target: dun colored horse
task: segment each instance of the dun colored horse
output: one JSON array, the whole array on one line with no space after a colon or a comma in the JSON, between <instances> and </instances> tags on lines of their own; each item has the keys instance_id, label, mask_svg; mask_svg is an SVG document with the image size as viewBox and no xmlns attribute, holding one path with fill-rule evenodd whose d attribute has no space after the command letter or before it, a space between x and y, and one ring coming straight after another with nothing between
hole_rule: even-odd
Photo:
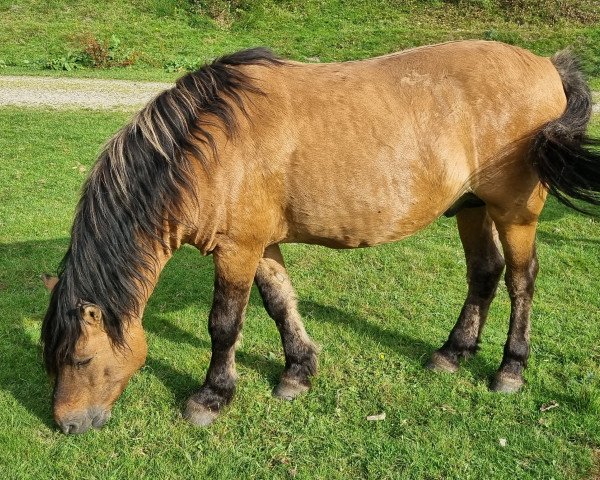
<instances>
[{"instance_id":1,"label":"dun colored horse","mask_svg":"<svg viewBox=\"0 0 600 480\"><path fill-rule=\"evenodd\" d=\"M339 248L365 247L399 240L427 226L442 214L455 215L467 262L468 294L458 320L445 344L431 356L430 368L455 372L461 358L476 352L489 307L504 269L511 302L510 328L503 358L491 388L506 393L520 389L529 352L529 316L538 264L535 251L536 224L548 191L572 207L572 198L600 204L600 157L584 134L592 111L590 92L570 55L561 52L549 60L498 42L466 41L424 47L362 61L326 64L302 64L277 58L265 49L253 49L226 56L178 80L175 87L160 94L108 142L85 185L74 219L70 247L62 261L42 329L45 366L55 378L54 418L65 433L77 433L105 424L112 406L136 370L144 363L147 349L142 326L142 313L163 266L184 242L213 257L215 268L214 296L209 321L212 355L204 385L189 398L184 416L193 424L208 425L231 400L235 389L235 348L253 280L257 285L266 308L280 331L286 365L274 396L290 399L307 390L317 367L316 348L305 332L278 244L300 242Z\"/></svg>"}]
</instances>

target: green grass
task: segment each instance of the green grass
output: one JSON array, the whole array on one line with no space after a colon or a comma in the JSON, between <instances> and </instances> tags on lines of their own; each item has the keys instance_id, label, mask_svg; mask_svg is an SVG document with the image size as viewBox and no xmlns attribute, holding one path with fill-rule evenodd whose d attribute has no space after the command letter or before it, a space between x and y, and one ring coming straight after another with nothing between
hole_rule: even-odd
<instances>
[{"instance_id":1,"label":"green grass","mask_svg":"<svg viewBox=\"0 0 600 480\"><path fill-rule=\"evenodd\" d=\"M532 352L525 391L508 397L488 392L488 382L500 361L510 307L503 286L492 308L481 352L455 375L436 375L422 368L428 357L445 339L459 311L465 294L464 261L453 219L441 219L423 232L400 243L365 250L337 251L313 246L289 245L283 248L309 333L321 345L320 370L311 392L289 404L269 396L284 365L277 331L253 291L238 356L239 386L235 401L210 428L193 428L181 419L182 404L203 380L210 354L206 323L212 291L212 263L190 248L184 248L170 261L148 306L144 321L150 347L147 365L136 375L115 407L112 420L101 430L68 437L58 432L51 418L51 386L42 368L38 339L40 324L48 299L38 275L54 269L67 247L71 216L85 175L103 141L129 117L124 113L36 111L0 108L0 313L0 478L266 478L333 479L337 478L576 479L599 474L594 454L600 447L600 326L598 282L600 267L600 239L597 222L567 210L551 199L542 217L538 244L541 267L533 313ZM382 412L388 416L381 422L366 422L365 416ZM560 407L543 413L539 407L553 400ZM592 131L600 136L598 121Z\"/></svg>"},{"instance_id":2,"label":"green grass","mask_svg":"<svg viewBox=\"0 0 600 480\"><path fill-rule=\"evenodd\" d=\"M40 72L49 62L59 68L82 61L82 53L93 38L102 43L116 37L121 41L113 53L118 62L132 53L137 60L132 67L103 70L85 69L62 73L67 75L128 78L171 79L178 74L164 69L177 70L234 50L259 45L269 46L282 55L301 60L339 61L366 57L424 44L467 38L481 38L499 40L523 46L540 54L549 55L562 48L572 45L582 59L587 74L600 77L600 8L596 0L445 0L356 0L349 2L338 0L306 0L301 2L289 0L148 0L88 2L67 2L63 0L1 0L0 5L0 72L9 73Z\"/></svg>"},{"instance_id":3,"label":"green grass","mask_svg":"<svg viewBox=\"0 0 600 480\"><path fill-rule=\"evenodd\" d=\"M506 289L502 287L490 313L481 352L454 376L435 375L422 368L430 353L445 340L465 296L464 261L453 219L443 219L405 242L370 249L340 252L312 246L290 245L283 248L309 332L322 347L319 371L312 392L292 403L282 403L269 396L284 365L278 333L253 291L238 357L240 380L236 399L220 419L208 429L193 428L180 419L183 402L202 382L211 355L206 325L212 290L212 262L190 248L183 248L168 265L146 311L145 323L150 349L146 367L130 383L105 428L75 438L62 435L51 422L51 386L41 367L39 328L48 300L38 274L55 269L68 244L69 227L81 184L102 143L130 116L126 113L36 111L0 108L0 415L0 478L326 478L533 478L587 478L600 475L600 322L597 277L600 265L599 223L574 213L550 200L540 223L538 247L541 265L532 320L532 352L525 391L515 396L494 396L486 387L501 358L509 311ZM423 44L463 38L496 39L523 46L545 56L573 44L595 89L600 89L600 9L594 0L478 0L474 1L324 0L233 0L150 0L87 2L56 0L0 0L0 73L170 80L181 74L176 70L246 46L266 45L285 56L307 61L335 61L366 57ZM80 59L89 39L107 40L118 37L117 61L134 52L138 61L130 68L45 70L49 61L59 66ZM384 422L366 422L365 416L385 411ZM557 401L560 407L540 413L541 404ZM592 132L600 137L600 122L596 121Z\"/></svg>"}]
</instances>

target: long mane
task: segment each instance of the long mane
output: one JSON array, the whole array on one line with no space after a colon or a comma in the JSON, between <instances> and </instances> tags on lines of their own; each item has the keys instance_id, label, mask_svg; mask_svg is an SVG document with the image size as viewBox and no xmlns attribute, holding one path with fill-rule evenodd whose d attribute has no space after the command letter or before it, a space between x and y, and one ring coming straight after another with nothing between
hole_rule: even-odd
<instances>
[{"instance_id":1,"label":"long mane","mask_svg":"<svg viewBox=\"0 0 600 480\"><path fill-rule=\"evenodd\" d=\"M44 363L49 373L55 374L59 365L72 362L75 345L82 332L81 306L91 302L102 309L104 328L115 346L123 346L125 342L123 331L124 321L139 312L142 289L146 288L145 275L155 267L154 244L160 241L162 248L168 248L163 239L164 222L177 220L193 193L192 162L198 162L208 170L211 153L216 156L217 144L205 125L219 124L229 136L234 135L237 124L235 107L244 114L244 94L249 93L262 93L249 77L236 67L246 65L274 65L281 62L268 50L260 48L242 51L219 59L179 79L174 87L161 93L107 143L100 155L83 189L72 228L70 246L58 269L59 280L52 293L50 304L42 325L41 338L44 348Z\"/></svg>"}]
</instances>

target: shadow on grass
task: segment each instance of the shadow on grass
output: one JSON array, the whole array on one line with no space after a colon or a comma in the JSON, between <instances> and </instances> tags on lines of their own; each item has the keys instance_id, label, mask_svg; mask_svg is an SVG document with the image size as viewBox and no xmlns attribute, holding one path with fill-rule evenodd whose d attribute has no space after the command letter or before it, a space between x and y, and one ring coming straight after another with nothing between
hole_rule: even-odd
<instances>
[{"instance_id":1,"label":"shadow on grass","mask_svg":"<svg viewBox=\"0 0 600 480\"><path fill-rule=\"evenodd\" d=\"M0 245L0 311L2 315L0 326L0 388L19 404L49 427L53 425L51 406L52 385L45 373L42 364L41 348L37 339L39 335L39 321L47 304L47 297L40 279L40 265L46 264L57 248L62 249L67 244L62 240L39 242L23 242Z\"/></svg>"},{"instance_id":2,"label":"shadow on grass","mask_svg":"<svg viewBox=\"0 0 600 480\"><path fill-rule=\"evenodd\" d=\"M14 325L8 333L3 326L2 331L3 340L0 345L0 358L2 358L2 367L0 371L0 388L9 394L30 413L39 418L46 427L53 428L53 423L51 405L52 386L42 367L41 358L41 349L38 343L32 341L26 330L20 325Z\"/></svg>"},{"instance_id":3,"label":"shadow on grass","mask_svg":"<svg viewBox=\"0 0 600 480\"><path fill-rule=\"evenodd\" d=\"M174 396L176 401L180 403L199 388L201 384L198 379L191 375L176 370L162 359L149 355L145 364L151 367L152 372ZM150 314L144 318L145 330L177 344L187 344L198 350L210 351L211 347L210 342L202 339L184 330L165 319ZM267 378L272 387L276 385L283 370L283 363L258 355L239 350L236 353L236 363L256 371Z\"/></svg>"},{"instance_id":4,"label":"shadow on grass","mask_svg":"<svg viewBox=\"0 0 600 480\"><path fill-rule=\"evenodd\" d=\"M563 217L571 215L581 215L586 216L585 214L577 212L573 209L566 206L561 203L554 197L550 195L540 216L540 222L542 223L548 221L550 222L562 219ZM580 208L596 216L600 214L600 209L585 202L577 200L573 202Z\"/></svg>"},{"instance_id":5,"label":"shadow on grass","mask_svg":"<svg viewBox=\"0 0 600 480\"><path fill-rule=\"evenodd\" d=\"M364 338L373 341L410 360L419 360L431 354L435 348L432 343L407 335L401 331L385 328L353 314L335 307L322 305L313 301L299 299L299 310L304 317L310 316L319 322L323 321L332 324L341 325L352 331L360 338Z\"/></svg>"},{"instance_id":6,"label":"shadow on grass","mask_svg":"<svg viewBox=\"0 0 600 480\"><path fill-rule=\"evenodd\" d=\"M365 349L371 341L379 344L389 350L390 354L403 357L414 365L424 368L434 351L441 347L442 343L435 344L425 338L415 337L407 334L401 330L385 328L360 317L331 306L324 306L314 302L300 300L300 311L307 316L313 317L316 321L321 321L346 327L353 331L357 337L365 339ZM461 360L461 369L469 371L474 378L487 382L491 381L502 358L490 359L481 355L475 355L465 360ZM431 372L432 375L451 375L453 374ZM458 310L455 317L458 318Z\"/></svg>"},{"instance_id":7,"label":"shadow on grass","mask_svg":"<svg viewBox=\"0 0 600 480\"><path fill-rule=\"evenodd\" d=\"M594 245L600 245L600 240L596 238L585 238L566 236L561 235L553 233L542 231L538 231L537 236L538 241L551 245L558 245L566 243L573 244L580 244L593 246Z\"/></svg>"}]
</instances>

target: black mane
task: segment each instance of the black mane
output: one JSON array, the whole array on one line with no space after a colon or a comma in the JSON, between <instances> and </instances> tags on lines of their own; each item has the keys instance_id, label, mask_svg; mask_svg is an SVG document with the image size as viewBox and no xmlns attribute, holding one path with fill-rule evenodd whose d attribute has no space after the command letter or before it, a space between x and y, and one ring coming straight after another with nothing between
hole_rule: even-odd
<instances>
[{"instance_id":1,"label":"black mane","mask_svg":"<svg viewBox=\"0 0 600 480\"><path fill-rule=\"evenodd\" d=\"M243 98L244 93L262 93L249 77L235 67L246 65L274 65L281 62L268 50L260 48L242 51L219 59L179 79L175 87L161 93L109 141L100 155L84 187L76 212L71 234L71 244L59 267L59 280L52 293L50 304L42 325L41 338L44 348L44 363L49 373L56 373L59 365L72 362L74 348L82 330L81 304L94 303L102 309L104 326L114 346L124 346L123 326L125 319L137 314L140 308L140 295L146 286L146 274L155 268L154 243L161 242L163 248L168 248L163 239L164 220L181 220L179 216L192 191L192 162L197 161L208 169L209 151L216 157L216 144L209 131L203 127L202 119L209 117L208 125L218 122L229 135L233 135L237 125L234 106L245 113Z\"/></svg>"}]
</instances>

